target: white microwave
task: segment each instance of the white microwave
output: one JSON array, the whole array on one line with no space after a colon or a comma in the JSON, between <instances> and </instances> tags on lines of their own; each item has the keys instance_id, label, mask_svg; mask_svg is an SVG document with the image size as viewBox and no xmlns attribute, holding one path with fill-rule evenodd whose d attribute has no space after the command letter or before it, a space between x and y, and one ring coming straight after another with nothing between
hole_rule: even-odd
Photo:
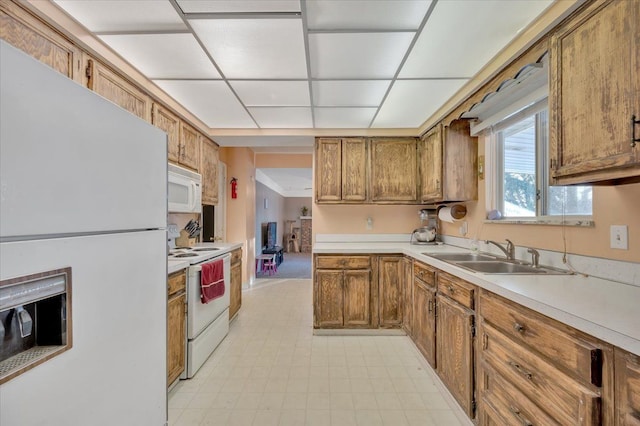
<instances>
[{"instance_id":1,"label":"white microwave","mask_svg":"<svg viewBox=\"0 0 640 426\"><path fill-rule=\"evenodd\" d=\"M173 213L201 213L202 208L201 203L201 198L202 178L200 174L172 164L168 164L168 212Z\"/></svg>"}]
</instances>

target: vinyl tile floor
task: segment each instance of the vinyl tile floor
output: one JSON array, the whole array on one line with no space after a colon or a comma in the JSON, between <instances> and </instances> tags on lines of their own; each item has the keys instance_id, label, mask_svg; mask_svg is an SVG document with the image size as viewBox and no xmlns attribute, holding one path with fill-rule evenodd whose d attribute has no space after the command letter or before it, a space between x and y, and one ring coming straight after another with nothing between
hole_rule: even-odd
<instances>
[{"instance_id":1,"label":"vinyl tile floor","mask_svg":"<svg viewBox=\"0 0 640 426\"><path fill-rule=\"evenodd\" d=\"M179 382L171 391L168 400L169 426L204 425L237 425L346 426L405 425L454 426L471 424L446 392L441 392L435 374L407 336L314 336L312 325L312 280L263 280L261 284L243 293L242 307L231 325L229 334L199 371L193 379Z\"/></svg>"}]
</instances>

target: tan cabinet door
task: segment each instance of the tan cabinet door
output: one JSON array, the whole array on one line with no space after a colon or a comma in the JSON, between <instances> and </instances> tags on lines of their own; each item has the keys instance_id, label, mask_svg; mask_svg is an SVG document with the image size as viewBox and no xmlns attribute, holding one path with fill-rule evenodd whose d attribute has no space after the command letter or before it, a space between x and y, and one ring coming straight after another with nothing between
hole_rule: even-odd
<instances>
[{"instance_id":1,"label":"tan cabinet door","mask_svg":"<svg viewBox=\"0 0 640 426\"><path fill-rule=\"evenodd\" d=\"M199 170L200 162L200 153L201 147L200 142L201 136L199 132L185 122L181 122L180 135L180 141L182 148L182 152L179 160L181 164L197 171Z\"/></svg>"},{"instance_id":2,"label":"tan cabinet door","mask_svg":"<svg viewBox=\"0 0 640 426\"><path fill-rule=\"evenodd\" d=\"M86 62L86 83L87 87L100 95L126 110L148 122L151 122L151 117L152 105L151 98L132 84L95 59L89 57Z\"/></svg>"},{"instance_id":3,"label":"tan cabinet door","mask_svg":"<svg viewBox=\"0 0 640 426\"><path fill-rule=\"evenodd\" d=\"M167 311L167 383L170 384L176 380L184 370L185 366L185 345L186 337L185 333L186 299L185 293L181 292L173 296L168 300Z\"/></svg>"},{"instance_id":4,"label":"tan cabinet door","mask_svg":"<svg viewBox=\"0 0 640 426\"><path fill-rule=\"evenodd\" d=\"M473 419L474 365L473 340L472 329L474 322L474 313L452 301L447 297L437 294L437 334L436 357L438 365L437 370L438 374L458 403L469 417Z\"/></svg>"},{"instance_id":5,"label":"tan cabinet door","mask_svg":"<svg viewBox=\"0 0 640 426\"><path fill-rule=\"evenodd\" d=\"M408 336L413 336L412 328L413 300L413 263L411 258L405 256L403 259L404 276L402 281L403 285L402 295L403 299L403 315L402 326Z\"/></svg>"},{"instance_id":6,"label":"tan cabinet door","mask_svg":"<svg viewBox=\"0 0 640 426\"><path fill-rule=\"evenodd\" d=\"M230 278L230 301L229 314L230 320L237 313L241 306L242 298L242 262L238 262L231 265Z\"/></svg>"},{"instance_id":7,"label":"tan cabinet door","mask_svg":"<svg viewBox=\"0 0 640 426\"><path fill-rule=\"evenodd\" d=\"M417 202L417 165L416 138L383 138L381 139L371 139L370 144L370 161L371 179L370 186L371 202Z\"/></svg>"},{"instance_id":8,"label":"tan cabinet door","mask_svg":"<svg viewBox=\"0 0 640 426\"><path fill-rule=\"evenodd\" d=\"M615 397L616 401L616 425L640 426L640 357L624 351L615 347L615 355L616 393Z\"/></svg>"},{"instance_id":9,"label":"tan cabinet door","mask_svg":"<svg viewBox=\"0 0 640 426\"><path fill-rule=\"evenodd\" d=\"M344 283L342 270L316 270L315 281L316 279L316 292L315 299L316 303L315 312L315 323L316 327L337 328L343 327L344 321L343 313L344 311Z\"/></svg>"},{"instance_id":10,"label":"tan cabinet door","mask_svg":"<svg viewBox=\"0 0 640 426\"><path fill-rule=\"evenodd\" d=\"M379 311L379 324L381 328L398 327L401 325L403 317L402 308L402 293L404 274L403 256L384 256L379 258L378 267Z\"/></svg>"},{"instance_id":11,"label":"tan cabinet door","mask_svg":"<svg viewBox=\"0 0 640 426\"><path fill-rule=\"evenodd\" d=\"M443 199L442 188L442 125L440 124L425 135L420 142L419 155L420 179L420 186L421 192L420 199L424 202L439 201Z\"/></svg>"},{"instance_id":12,"label":"tan cabinet door","mask_svg":"<svg viewBox=\"0 0 640 426\"><path fill-rule=\"evenodd\" d=\"M68 77L78 82L82 82L81 57L80 50L58 33L43 25L41 21L23 9L16 3L7 1L0 4L0 38Z\"/></svg>"},{"instance_id":13,"label":"tan cabinet door","mask_svg":"<svg viewBox=\"0 0 640 426\"><path fill-rule=\"evenodd\" d=\"M636 1L596 1L578 17L557 32L552 39L550 49L550 151L552 183L561 185L631 179L640 182L640 143L632 144L632 134L635 128L636 137L640 137L640 124L632 127L632 115L640 119L640 20L640 3Z\"/></svg>"},{"instance_id":14,"label":"tan cabinet door","mask_svg":"<svg viewBox=\"0 0 640 426\"><path fill-rule=\"evenodd\" d=\"M203 138L202 143L202 164L200 168L200 171L202 175L202 204L215 205L218 203L218 176L219 150L217 145L208 139Z\"/></svg>"},{"instance_id":15,"label":"tan cabinet door","mask_svg":"<svg viewBox=\"0 0 640 426\"><path fill-rule=\"evenodd\" d=\"M316 180L315 184L316 192L316 201L320 202L325 201L340 201L342 198L341 190L342 186L341 178L342 174L341 140L334 138L321 138L316 140L316 159L315 174Z\"/></svg>"},{"instance_id":16,"label":"tan cabinet door","mask_svg":"<svg viewBox=\"0 0 640 426\"><path fill-rule=\"evenodd\" d=\"M413 339L416 345L432 367L436 368L436 319L435 315L436 303L436 294L435 289L427 285L419 279L415 279L413 287Z\"/></svg>"},{"instance_id":17,"label":"tan cabinet door","mask_svg":"<svg viewBox=\"0 0 640 426\"><path fill-rule=\"evenodd\" d=\"M341 199L344 201L366 201L367 196L366 191L366 165L367 155L366 142L364 138L350 138L346 139L342 139L342 146Z\"/></svg>"},{"instance_id":18,"label":"tan cabinet door","mask_svg":"<svg viewBox=\"0 0 640 426\"><path fill-rule=\"evenodd\" d=\"M153 104L152 124L167 133L168 141L168 160L174 162L179 162L180 154L180 119L169 110L156 103Z\"/></svg>"},{"instance_id":19,"label":"tan cabinet door","mask_svg":"<svg viewBox=\"0 0 640 426\"><path fill-rule=\"evenodd\" d=\"M371 289L370 270L344 270L344 327L365 327L371 325L371 306L370 302L371 294Z\"/></svg>"}]
</instances>

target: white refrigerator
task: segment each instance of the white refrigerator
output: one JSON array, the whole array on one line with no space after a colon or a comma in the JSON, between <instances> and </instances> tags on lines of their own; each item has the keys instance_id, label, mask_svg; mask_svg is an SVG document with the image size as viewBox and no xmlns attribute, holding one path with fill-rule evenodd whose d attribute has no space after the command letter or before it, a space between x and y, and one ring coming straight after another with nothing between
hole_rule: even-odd
<instances>
[{"instance_id":1,"label":"white refrigerator","mask_svg":"<svg viewBox=\"0 0 640 426\"><path fill-rule=\"evenodd\" d=\"M163 132L0 40L0 281L7 282L14 278L62 268L71 268L70 310L63 313L71 323L71 348L0 385L0 425L164 425L167 421L166 347L167 171L167 139ZM0 344L5 344L16 331L7 314Z\"/></svg>"}]
</instances>

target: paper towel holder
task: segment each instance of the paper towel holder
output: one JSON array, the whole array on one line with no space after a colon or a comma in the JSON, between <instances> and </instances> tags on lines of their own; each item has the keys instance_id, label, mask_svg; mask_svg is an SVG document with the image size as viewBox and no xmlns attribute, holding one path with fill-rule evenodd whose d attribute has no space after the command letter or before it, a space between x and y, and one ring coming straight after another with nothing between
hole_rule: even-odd
<instances>
[{"instance_id":1,"label":"paper towel holder","mask_svg":"<svg viewBox=\"0 0 640 426\"><path fill-rule=\"evenodd\" d=\"M466 217L467 212L467 208L464 204L454 203L449 204L445 204L438 206L437 215L440 220L444 220L443 215L447 217L446 221L453 223L453 221L461 220ZM446 208L447 212L441 211Z\"/></svg>"}]
</instances>

